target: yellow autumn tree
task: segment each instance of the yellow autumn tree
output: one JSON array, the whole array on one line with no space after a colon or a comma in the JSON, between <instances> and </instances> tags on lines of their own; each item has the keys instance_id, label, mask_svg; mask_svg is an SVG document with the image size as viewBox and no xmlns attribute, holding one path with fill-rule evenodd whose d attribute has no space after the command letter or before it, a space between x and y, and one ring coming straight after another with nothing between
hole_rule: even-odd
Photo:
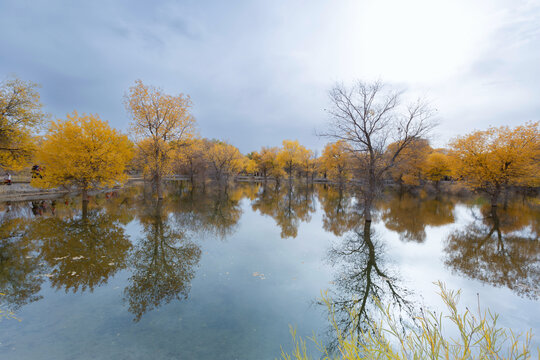
<instances>
[{"instance_id":1,"label":"yellow autumn tree","mask_svg":"<svg viewBox=\"0 0 540 360\"><path fill-rule=\"evenodd\" d=\"M220 141L213 141L209 147L206 156L210 170L215 180L220 183L223 182L227 183L230 177L238 174L242 170L243 164L243 156L237 148L227 143Z\"/></svg>"},{"instance_id":2,"label":"yellow autumn tree","mask_svg":"<svg viewBox=\"0 0 540 360\"><path fill-rule=\"evenodd\" d=\"M261 175L260 168L261 159L261 155L260 153L256 151L253 151L249 153L245 156L254 162L253 163L255 168L254 169L254 175L259 176Z\"/></svg>"},{"instance_id":3,"label":"yellow autumn tree","mask_svg":"<svg viewBox=\"0 0 540 360\"><path fill-rule=\"evenodd\" d=\"M275 147L267 148L269 147L262 147L261 151L254 158L257 163L258 169L266 182L269 177L273 177L278 184L283 175L283 171L278 161L279 148Z\"/></svg>"},{"instance_id":4,"label":"yellow autumn tree","mask_svg":"<svg viewBox=\"0 0 540 360\"><path fill-rule=\"evenodd\" d=\"M32 179L34 186L49 188L60 186L75 186L81 190L83 201L87 201L88 190L111 185L125 181L127 177L124 171L132 156L132 145L128 138L109 126L108 122L100 120L99 115L79 115L75 110L72 114L68 114L66 120L58 120L51 123L45 136L41 147L36 156L43 169L41 173L43 178Z\"/></svg>"},{"instance_id":5,"label":"yellow autumn tree","mask_svg":"<svg viewBox=\"0 0 540 360\"><path fill-rule=\"evenodd\" d=\"M161 139L156 141L150 138L143 138L135 143L136 147L135 164L135 168L142 171L146 179L149 178L153 181L155 181L157 173L162 175L170 173L172 169L172 160L174 157L174 150L170 143ZM160 191L160 187L157 188L158 192ZM158 184L162 184L160 180Z\"/></svg>"},{"instance_id":6,"label":"yellow autumn tree","mask_svg":"<svg viewBox=\"0 0 540 360\"><path fill-rule=\"evenodd\" d=\"M309 182L310 176L312 180L316 173L318 166L318 159L316 155L313 151L302 146L300 149L299 160L299 168L300 172L304 174L307 183Z\"/></svg>"},{"instance_id":7,"label":"yellow autumn tree","mask_svg":"<svg viewBox=\"0 0 540 360\"><path fill-rule=\"evenodd\" d=\"M296 139L295 141L289 140L284 140L282 143L282 147L279 152L277 156L277 160L283 169L287 174L289 178L289 181L292 181L293 171L301 165L302 157L305 151L307 151Z\"/></svg>"},{"instance_id":8,"label":"yellow autumn tree","mask_svg":"<svg viewBox=\"0 0 540 360\"><path fill-rule=\"evenodd\" d=\"M476 131L472 133L455 139L450 143L452 159L452 168L455 177L463 178L470 188L483 190L490 196L492 206L496 206L501 191L509 186L515 185L522 186L540 186L540 147L539 122L531 122L512 129L506 126L498 127L492 127L484 131Z\"/></svg>"},{"instance_id":9,"label":"yellow autumn tree","mask_svg":"<svg viewBox=\"0 0 540 360\"><path fill-rule=\"evenodd\" d=\"M338 182L338 184L342 185L351 178L352 160L352 150L344 140L340 140L338 141L326 144L321 157L321 166L327 177L332 180Z\"/></svg>"},{"instance_id":10,"label":"yellow autumn tree","mask_svg":"<svg viewBox=\"0 0 540 360\"><path fill-rule=\"evenodd\" d=\"M137 80L134 86L130 88L125 97L125 106L132 120L131 127L131 132L138 145L144 145L145 148L139 147L148 164L147 169L157 191L158 198L163 198L161 181L164 175L170 172L172 168L172 153L173 149L170 145L171 142L180 142L190 139L195 131L195 120L190 113L191 103L190 97L180 94L176 96L165 94L162 89L144 84L141 80Z\"/></svg>"},{"instance_id":11,"label":"yellow autumn tree","mask_svg":"<svg viewBox=\"0 0 540 360\"><path fill-rule=\"evenodd\" d=\"M263 176L265 181L266 181L268 174L268 169L264 163L263 165L263 158L262 153L265 148L263 147L260 153L256 151L249 152L246 156L246 161L244 165L244 171L249 174L252 174L256 176Z\"/></svg>"},{"instance_id":12,"label":"yellow autumn tree","mask_svg":"<svg viewBox=\"0 0 540 360\"><path fill-rule=\"evenodd\" d=\"M407 148L403 149L396 158L394 162L394 166L390 169L390 175L394 181L401 185L415 186L420 185L422 178L422 172L427 156L432 150L427 140L423 139L414 139ZM387 153L389 158L392 157L396 150L398 143L393 143L388 146Z\"/></svg>"},{"instance_id":13,"label":"yellow autumn tree","mask_svg":"<svg viewBox=\"0 0 540 360\"><path fill-rule=\"evenodd\" d=\"M256 173L257 169L257 162L253 159L247 156L243 157L241 164L242 164L242 166L241 171L248 175L252 175Z\"/></svg>"},{"instance_id":14,"label":"yellow autumn tree","mask_svg":"<svg viewBox=\"0 0 540 360\"><path fill-rule=\"evenodd\" d=\"M435 187L438 191L440 182L451 175L451 170L450 159L447 155L440 151L434 151L429 154L423 164L422 171L423 175L427 180L432 181L435 185Z\"/></svg>"},{"instance_id":15,"label":"yellow autumn tree","mask_svg":"<svg viewBox=\"0 0 540 360\"><path fill-rule=\"evenodd\" d=\"M203 177L206 170L205 154L208 147L204 139L193 138L177 144L175 145L175 149L173 157L174 168L175 172L179 174L188 175L192 184L194 183L195 177Z\"/></svg>"},{"instance_id":16,"label":"yellow autumn tree","mask_svg":"<svg viewBox=\"0 0 540 360\"><path fill-rule=\"evenodd\" d=\"M32 134L36 127L40 125L45 117L44 113L41 110L42 106L36 84L13 78L0 83L0 167L12 170L19 170L28 165L35 148L34 140Z\"/></svg>"}]
</instances>

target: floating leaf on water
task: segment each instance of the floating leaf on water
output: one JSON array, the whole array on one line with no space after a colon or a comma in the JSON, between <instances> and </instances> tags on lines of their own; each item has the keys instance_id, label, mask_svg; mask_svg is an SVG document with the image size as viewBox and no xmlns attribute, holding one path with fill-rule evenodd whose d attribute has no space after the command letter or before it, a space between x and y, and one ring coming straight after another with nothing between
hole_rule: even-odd
<instances>
[{"instance_id":1,"label":"floating leaf on water","mask_svg":"<svg viewBox=\"0 0 540 360\"><path fill-rule=\"evenodd\" d=\"M265 275L262 273L257 272L253 272L252 276L257 277L258 277L262 280L264 280L265 279Z\"/></svg>"}]
</instances>

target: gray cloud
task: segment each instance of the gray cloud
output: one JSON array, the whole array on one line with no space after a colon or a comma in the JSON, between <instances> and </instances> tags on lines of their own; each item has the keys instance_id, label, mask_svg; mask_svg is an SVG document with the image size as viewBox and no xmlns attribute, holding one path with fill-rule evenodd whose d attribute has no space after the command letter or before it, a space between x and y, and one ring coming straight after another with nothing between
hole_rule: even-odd
<instances>
[{"instance_id":1,"label":"gray cloud","mask_svg":"<svg viewBox=\"0 0 540 360\"><path fill-rule=\"evenodd\" d=\"M15 75L42 84L42 97L48 111L58 118L73 110L96 113L122 130L127 130L128 120L122 101L123 95L136 79L161 87L171 93L187 93L192 97L201 135L228 140L245 152L267 145L279 145L284 138L297 139L313 149L321 149L324 141L314 136L314 130L324 127L326 118L327 90L337 81L347 81L355 77L370 78L377 77L401 84L413 93L428 95L439 110L440 122L438 142L442 144L450 137L476 128L504 124L514 125L539 118L540 68L539 8L532 2L513 3L509 0L487 5L492 13L493 29L483 39L483 48L472 54L452 73L437 79L415 79L407 66L398 68L406 57L414 65L414 54L403 54L403 59L380 59L387 67L372 68L377 62L377 52L363 46L365 38L376 38L382 29L354 28L371 14L368 7L356 15L355 1L332 2L316 1L237 2L163 1L96 1L90 2L5 0L0 5L0 76ZM391 39L391 32L401 30L384 23L386 34L380 39Z\"/></svg>"}]
</instances>

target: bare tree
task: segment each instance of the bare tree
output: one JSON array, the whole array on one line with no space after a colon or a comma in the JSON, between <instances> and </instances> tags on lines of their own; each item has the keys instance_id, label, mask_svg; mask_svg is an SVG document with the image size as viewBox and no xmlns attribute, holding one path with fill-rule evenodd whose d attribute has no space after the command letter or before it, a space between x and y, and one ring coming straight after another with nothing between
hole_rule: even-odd
<instances>
[{"instance_id":1,"label":"bare tree","mask_svg":"<svg viewBox=\"0 0 540 360\"><path fill-rule=\"evenodd\" d=\"M358 166L364 199L365 221L371 221L371 210L373 202L380 190L386 174L399 160L400 153L418 139L425 138L435 124L432 120L433 111L424 100L420 99L404 107L400 106L400 99L403 92L387 90L385 85L379 81L372 83L358 81L352 86L336 85L329 93L332 107L328 110L331 116L331 120L328 130L320 135L329 137L333 139L346 141L349 145ZM391 149L387 146L394 143Z\"/></svg>"}]
</instances>

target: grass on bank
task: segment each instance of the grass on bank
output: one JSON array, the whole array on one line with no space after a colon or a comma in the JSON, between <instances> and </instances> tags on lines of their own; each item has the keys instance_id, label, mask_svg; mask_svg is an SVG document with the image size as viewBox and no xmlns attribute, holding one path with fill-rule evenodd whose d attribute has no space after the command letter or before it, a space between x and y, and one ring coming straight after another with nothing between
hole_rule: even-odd
<instances>
[{"instance_id":1,"label":"grass on bank","mask_svg":"<svg viewBox=\"0 0 540 360\"><path fill-rule=\"evenodd\" d=\"M316 359L332 360L387 359L525 359L532 359L533 355L530 349L532 333L517 334L512 331L497 326L498 315L487 311L474 314L468 309L462 314L457 308L461 291L448 290L443 283L438 282L439 294L446 306L446 313L427 312L423 311L421 316L416 317L417 325L403 331L398 320L389 309L378 302L378 310L381 320L368 324L368 329L359 332L355 331L358 317L354 309L349 312L350 321L354 323L350 331L344 332L339 329L335 316L335 309L327 295L322 295L329 311L329 320L333 328L338 345L333 354L319 341L315 337L311 338L320 354ZM306 341L296 335L295 329L291 328L293 348L290 354L282 348L280 360L305 360L312 359L308 352ZM455 327L458 334L457 338L449 336L444 326ZM540 360L540 348L535 352Z\"/></svg>"}]
</instances>

